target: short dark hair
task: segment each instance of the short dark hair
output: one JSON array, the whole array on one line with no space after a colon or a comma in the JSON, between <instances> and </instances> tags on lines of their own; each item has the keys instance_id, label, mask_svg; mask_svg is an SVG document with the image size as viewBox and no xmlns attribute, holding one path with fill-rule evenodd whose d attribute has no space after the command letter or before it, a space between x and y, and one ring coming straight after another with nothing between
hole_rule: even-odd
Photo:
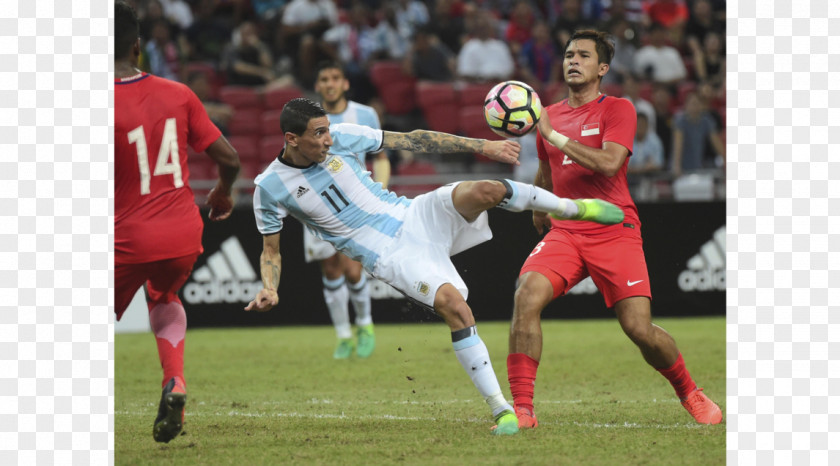
<instances>
[{"instance_id":1,"label":"short dark hair","mask_svg":"<svg viewBox=\"0 0 840 466\"><path fill-rule=\"evenodd\" d=\"M299 136L304 133L311 119L328 115L321 105L311 100L304 98L297 98L288 102L284 107L281 113L280 118L281 129L284 133L290 132Z\"/></svg>"},{"instance_id":2,"label":"short dark hair","mask_svg":"<svg viewBox=\"0 0 840 466\"><path fill-rule=\"evenodd\" d=\"M576 30L567 42L563 50L564 55L573 41L584 39L595 41L599 63L610 64L615 52L615 48L607 33L600 31L589 29L587 30Z\"/></svg>"},{"instance_id":3,"label":"short dark hair","mask_svg":"<svg viewBox=\"0 0 840 466\"><path fill-rule=\"evenodd\" d=\"M139 38L139 22L135 10L124 0L117 0L115 3L115 22L114 26L115 34L114 39L115 43L114 54L116 60L124 59L128 57L132 48Z\"/></svg>"},{"instance_id":4,"label":"short dark hair","mask_svg":"<svg viewBox=\"0 0 840 466\"><path fill-rule=\"evenodd\" d=\"M316 77L320 75L321 71L329 69L337 69L341 71L342 75L346 76L346 74L343 65L337 61L333 60L323 60L318 63L316 69Z\"/></svg>"}]
</instances>

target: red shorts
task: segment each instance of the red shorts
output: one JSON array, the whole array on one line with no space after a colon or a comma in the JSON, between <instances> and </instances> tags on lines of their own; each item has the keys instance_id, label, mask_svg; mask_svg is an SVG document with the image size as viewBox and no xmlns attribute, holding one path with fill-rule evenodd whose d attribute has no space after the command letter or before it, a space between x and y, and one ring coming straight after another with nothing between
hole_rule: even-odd
<instances>
[{"instance_id":1,"label":"red shorts","mask_svg":"<svg viewBox=\"0 0 840 466\"><path fill-rule=\"evenodd\" d=\"M642 245L642 237L637 229L624 227L605 233L594 235L573 234L555 227L538 243L521 268L520 276L528 272L538 272L550 280L554 288L554 298L565 294L577 284L588 276L592 277L594 283L601 292L609 309L617 302L628 297L643 296L651 298L650 283Z\"/></svg>"},{"instance_id":2,"label":"red shorts","mask_svg":"<svg viewBox=\"0 0 840 466\"><path fill-rule=\"evenodd\" d=\"M176 294L189 277L196 259L200 253L195 253L186 256L146 263L115 264L115 313L119 321L139 288L145 283L148 298L147 303L150 309L156 304L174 302L182 303Z\"/></svg>"}]
</instances>

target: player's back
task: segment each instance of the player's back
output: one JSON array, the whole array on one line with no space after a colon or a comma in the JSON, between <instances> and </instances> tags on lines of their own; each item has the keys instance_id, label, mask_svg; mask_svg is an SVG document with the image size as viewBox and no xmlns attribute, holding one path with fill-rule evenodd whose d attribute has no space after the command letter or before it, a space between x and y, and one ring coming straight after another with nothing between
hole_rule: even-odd
<instances>
[{"instance_id":1,"label":"player's back","mask_svg":"<svg viewBox=\"0 0 840 466\"><path fill-rule=\"evenodd\" d=\"M187 143L199 152L205 150L220 134L208 119L204 122L197 110L203 108L195 95L185 85L143 73L135 77L115 81L115 252L121 262L144 262L182 256L200 250L200 239L203 226L188 182Z\"/></svg>"}]
</instances>

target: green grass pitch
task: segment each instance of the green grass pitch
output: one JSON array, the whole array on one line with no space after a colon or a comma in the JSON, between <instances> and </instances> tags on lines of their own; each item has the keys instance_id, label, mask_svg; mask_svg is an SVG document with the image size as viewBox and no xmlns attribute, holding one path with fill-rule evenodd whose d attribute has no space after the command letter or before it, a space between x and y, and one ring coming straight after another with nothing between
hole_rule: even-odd
<instances>
[{"instance_id":1,"label":"green grass pitch","mask_svg":"<svg viewBox=\"0 0 840 466\"><path fill-rule=\"evenodd\" d=\"M655 319L675 337L693 378L724 411L724 423L714 426L697 425L680 405L667 381L648 366L615 320L543 321L544 349L535 391L539 427L511 437L493 437L490 411L455 358L446 326L442 323L381 324L376 326L377 348L369 360L333 361L334 333L330 326L188 330L184 362L189 393L184 434L167 444L155 444L151 434L159 400L161 373L152 334L115 335L115 463L120 464L425 464L443 465L714 464L725 464L725 321L724 317ZM505 397L511 400L506 368L508 322L479 322L477 328L489 351Z\"/></svg>"}]
</instances>

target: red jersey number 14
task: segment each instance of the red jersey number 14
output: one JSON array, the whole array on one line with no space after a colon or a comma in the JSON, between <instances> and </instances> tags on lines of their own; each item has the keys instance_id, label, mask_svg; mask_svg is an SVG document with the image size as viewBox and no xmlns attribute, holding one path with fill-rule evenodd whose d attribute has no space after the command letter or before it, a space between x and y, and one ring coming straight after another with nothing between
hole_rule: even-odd
<instances>
[{"instance_id":1,"label":"red jersey number 14","mask_svg":"<svg viewBox=\"0 0 840 466\"><path fill-rule=\"evenodd\" d=\"M176 118L168 118L165 123L162 139L153 175L172 175L175 189L183 186L183 182L179 157L179 148L177 136ZM148 153L143 126L140 126L127 133L129 144L136 144L140 179L140 195L150 194L150 185L151 177L149 167Z\"/></svg>"}]
</instances>

